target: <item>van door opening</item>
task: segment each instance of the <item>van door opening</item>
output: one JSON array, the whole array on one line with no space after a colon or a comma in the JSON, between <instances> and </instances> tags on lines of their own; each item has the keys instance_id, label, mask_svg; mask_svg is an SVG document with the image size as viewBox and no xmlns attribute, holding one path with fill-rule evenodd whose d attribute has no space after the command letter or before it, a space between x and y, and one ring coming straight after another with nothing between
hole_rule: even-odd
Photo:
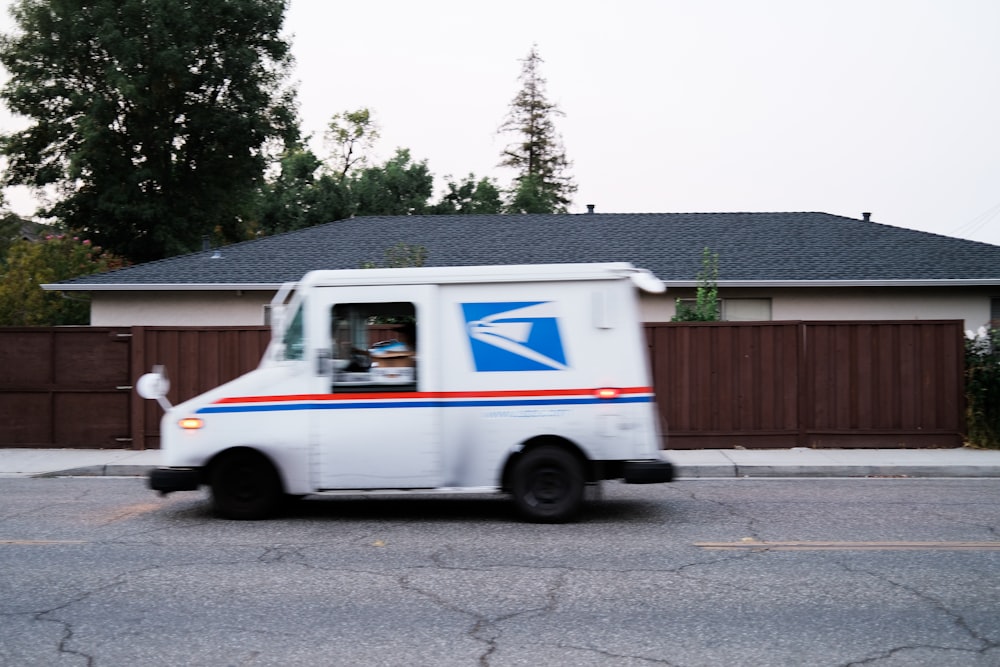
<instances>
[{"instance_id":1,"label":"van door opening","mask_svg":"<svg viewBox=\"0 0 1000 667\"><path fill-rule=\"evenodd\" d=\"M322 490L400 488L433 488L441 482L441 462L438 402L425 390L423 353L430 345L422 340L426 329L432 328L419 299L401 300L403 290L378 287L360 287L353 290L321 291L315 301L318 319L327 334L323 343L332 362L328 382L331 400L323 401L323 410L312 410L316 489ZM408 293L426 291L426 285L406 290L406 297L418 297Z\"/></svg>"}]
</instances>

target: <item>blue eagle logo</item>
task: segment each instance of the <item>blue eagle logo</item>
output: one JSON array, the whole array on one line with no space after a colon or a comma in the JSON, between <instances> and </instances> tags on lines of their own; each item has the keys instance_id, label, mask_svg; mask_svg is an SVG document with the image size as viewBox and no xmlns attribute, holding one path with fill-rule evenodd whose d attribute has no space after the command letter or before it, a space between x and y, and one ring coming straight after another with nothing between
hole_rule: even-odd
<instances>
[{"instance_id":1,"label":"blue eagle logo","mask_svg":"<svg viewBox=\"0 0 1000 667\"><path fill-rule=\"evenodd\" d=\"M569 368L560 335L554 303L550 302L503 302L499 303L461 303L466 324L466 328L477 372L514 371L565 370Z\"/></svg>"}]
</instances>

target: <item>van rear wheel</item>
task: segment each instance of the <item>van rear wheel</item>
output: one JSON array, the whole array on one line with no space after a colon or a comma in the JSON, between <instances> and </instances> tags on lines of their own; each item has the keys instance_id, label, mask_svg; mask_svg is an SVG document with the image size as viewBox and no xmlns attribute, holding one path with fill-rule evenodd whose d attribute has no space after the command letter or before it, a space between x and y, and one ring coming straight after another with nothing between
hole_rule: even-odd
<instances>
[{"instance_id":1,"label":"van rear wheel","mask_svg":"<svg viewBox=\"0 0 1000 667\"><path fill-rule=\"evenodd\" d=\"M584 489L584 476L579 460L569 452L556 446L543 446L525 453L516 463L512 472L511 489L515 505L524 517L534 522L555 523L568 521L574 517L582 504Z\"/></svg>"},{"instance_id":2,"label":"van rear wheel","mask_svg":"<svg viewBox=\"0 0 1000 667\"><path fill-rule=\"evenodd\" d=\"M210 482L214 511L225 519L250 520L265 518L275 513L283 496L280 479L272 464L261 454L251 451L237 451L225 455L214 464L211 473Z\"/></svg>"}]
</instances>

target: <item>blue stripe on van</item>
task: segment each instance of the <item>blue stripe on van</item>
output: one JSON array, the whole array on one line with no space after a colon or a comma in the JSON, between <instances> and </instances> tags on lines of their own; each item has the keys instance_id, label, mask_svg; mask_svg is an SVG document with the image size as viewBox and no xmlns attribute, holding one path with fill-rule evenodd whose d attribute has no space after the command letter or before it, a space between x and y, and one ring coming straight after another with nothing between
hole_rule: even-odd
<instances>
[{"instance_id":1,"label":"blue stripe on van","mask_svg":"<svg viewBox=\"0 0 1000 667\"><path fill-rule=\"evenodd\" d=\"M468 408L473 407L509 407L571 405L581 405L633 403L649 403L653 401L652 396L622 395L611 401L594 397L571 398L522 399L518 400L486 399L450 401L430 400L399 401L395 400L383 400L350 402L344 401L265 404L228 404L207 406L197 410L197 414L208 414L318 410L353 409L437 408L454 407Z\"/></svg>"}]
</instances>

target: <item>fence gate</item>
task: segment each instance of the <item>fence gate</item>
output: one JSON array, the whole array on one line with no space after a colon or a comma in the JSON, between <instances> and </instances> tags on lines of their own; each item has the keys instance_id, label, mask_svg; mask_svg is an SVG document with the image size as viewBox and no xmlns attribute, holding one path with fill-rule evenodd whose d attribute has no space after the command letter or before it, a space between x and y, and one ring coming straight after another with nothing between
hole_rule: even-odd
<instances>
[{"instance_id":1,"label":"fence gate","mask_svg":"<svg viewBox=\"0 0 1000 667\"><path fill-rule=\"evenodd\" d=\"M131 337L129 328L69 327L46 328L0 328L0 447L84 448L125 448L131 445L129 418L133 384L129 366Z\"/></svg>"}]
</instances>

